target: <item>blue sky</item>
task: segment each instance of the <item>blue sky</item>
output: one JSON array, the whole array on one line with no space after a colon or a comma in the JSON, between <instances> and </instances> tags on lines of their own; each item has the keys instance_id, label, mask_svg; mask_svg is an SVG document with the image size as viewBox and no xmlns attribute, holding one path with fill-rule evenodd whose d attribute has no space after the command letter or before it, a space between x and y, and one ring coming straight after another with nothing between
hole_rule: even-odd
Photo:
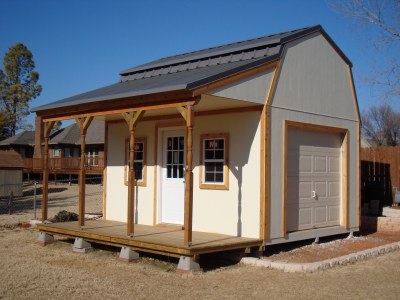
<instances>
[{"instance_id":1,"label":"blue sky","mask_svg":"<svg viewBox=\"0 0 400 300\"><path fill-rule=\"evenodd\" d=\"M120 71L161 57L289 30L320 24L340 47L353 63L353 70L360 108L362 110L379 101L379 92L367 85L364 80L374 69L384 54L374 48L368 38L374 32L353 26L350 20L332 11L325 0L271 0L257 1L245 0L160 1L133 1L71 0L67 1L41 0L34 1L2 0L0 4L0 55L1 61L8 48L18 42L22 42L32 51L43 89L42 95L31 102L31 107L37 106L113 83L118 82ZM28 123L34 123L32 114L28 119Z\"/></svg>"}]
</instances>

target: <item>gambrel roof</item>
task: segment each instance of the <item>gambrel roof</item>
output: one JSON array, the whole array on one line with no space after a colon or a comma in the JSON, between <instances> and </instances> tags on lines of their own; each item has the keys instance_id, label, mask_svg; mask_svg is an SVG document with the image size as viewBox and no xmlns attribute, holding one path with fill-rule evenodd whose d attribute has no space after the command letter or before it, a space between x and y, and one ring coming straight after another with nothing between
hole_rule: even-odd
<instances>
[{"instance_id":1,"label":"gambrel roof","mask_svg":"<svg viewBox=\"0 0 400 300\"><path fill-rule=\"evenodd\" d=\"M120 72L121 77L118 83L84 93L35 108L31 111L38 111L102 101L174 91L191 91L217 81L242 72L253 69L271 62L279 60L282 54L284 46L289 42L319 31L325 35L330 42L350 66L350 62L319 25L280 33L258 38L237 42L205 49L163 58L132 68Z\"/></svg>"}]
</instances>

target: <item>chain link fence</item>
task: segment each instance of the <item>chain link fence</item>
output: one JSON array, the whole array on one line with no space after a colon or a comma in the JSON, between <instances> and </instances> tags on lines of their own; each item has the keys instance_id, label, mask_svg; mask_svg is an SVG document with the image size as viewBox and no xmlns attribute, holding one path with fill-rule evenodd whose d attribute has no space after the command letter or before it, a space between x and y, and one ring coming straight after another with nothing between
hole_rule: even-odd
<instances>
[{"instance_id":1,"label":"chain link fence","mask_svg":"<svg viewBox=\"0 0 400 300\"><path fill-rule=\"evenodd\" d=\"M31 220L41 220L41 205L43 188L42 184L35 181L24 181L22 186L15 184L0 184L0 225L8 225L28 222ZM63 210L71 212L78 213L79 203L79 190L78 177L65 179L49 181L48 190L48 218L51 219L59 212ZM102 216L103 198L103 192L102 177L97 177L87 176L85 184L85 218L96 218Z\"/></svg>"}]
</instances>

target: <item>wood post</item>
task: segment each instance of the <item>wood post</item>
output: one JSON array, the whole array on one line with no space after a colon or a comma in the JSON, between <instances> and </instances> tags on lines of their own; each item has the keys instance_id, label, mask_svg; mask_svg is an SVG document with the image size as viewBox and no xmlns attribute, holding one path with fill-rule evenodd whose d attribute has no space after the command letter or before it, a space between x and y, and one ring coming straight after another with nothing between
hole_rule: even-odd
<instances>
[{"instance_id":1,"label":"wood post","mask_svg":"<svg viewBox=\"0 0 400 300\"><path fill-rule=\"evenodd\" d=\"M193 109L193 105L187 105L186 110L186 154L185 187L185 194L184 217L184 243L188 246L192 246L192 226L193 204L193 174L192 170L193 154L193 120L194 114Z\"/></svg>"},{"instance_id":2,"label":"wood post","mask_svg":"<svg viewBox=\"0 0 400 300\"><path fill-rule=\"evenodd\" d=\"M79 184L79 207L78 224L79 228L84 226L85 208L85 183L86 179L85 158L85 140L87 129L92 121L93 117L85 117L76 119L76 123L77 123L80 129L81 137L81 156L80 161Z\"/></svg>"},{"instance_id":3,"label":"wood post","mask_svg":"<svg viewBox=\"0 0 400 300\"><path fill-rule=\"evenodd\" d=\"M135 221L134 217L135 203L135 182L134 159L135 132L136 124L140 117L143 115L144 111L140 111L136 112L131 111L131 112L122 114L128 125L129 130L130 134L129 151L129 161L128 184L128 198L127 229L127 235L133 238L134 234L134 225Z\"/></svg>"},{"instance_id":4,"label":"wood post","mask_svg":"<svg viewBox=\"0 0 400 300\"><path fill-rule=\"evenodd\" d=\"M48 169L48 145L49 135L52 128L54 124L54 122L46 122L44 125L44 139L45 145L44 145L43 168L43 182L42 203L42 222L44 222L48 217L48 174L49 176Z\"/></svg>"}]
</instances>

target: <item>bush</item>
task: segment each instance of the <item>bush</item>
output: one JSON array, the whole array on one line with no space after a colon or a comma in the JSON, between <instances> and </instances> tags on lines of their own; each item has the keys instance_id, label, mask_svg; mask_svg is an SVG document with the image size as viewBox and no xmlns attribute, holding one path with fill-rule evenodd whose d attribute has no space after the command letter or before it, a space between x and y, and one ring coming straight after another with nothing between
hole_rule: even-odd
<instances>
[{"instance_id":1,"label":"bush","mask_svg":"<svg viewBox=\"0 0 400 300\"><path fill-rule=\"evenodd\" d=\"M54 222L63 222L76 221L78 220L78 216L76 213L65 211L67 210L63 210L61 211L55 215L54 220Z\"/></svg>"}]
</instances>

